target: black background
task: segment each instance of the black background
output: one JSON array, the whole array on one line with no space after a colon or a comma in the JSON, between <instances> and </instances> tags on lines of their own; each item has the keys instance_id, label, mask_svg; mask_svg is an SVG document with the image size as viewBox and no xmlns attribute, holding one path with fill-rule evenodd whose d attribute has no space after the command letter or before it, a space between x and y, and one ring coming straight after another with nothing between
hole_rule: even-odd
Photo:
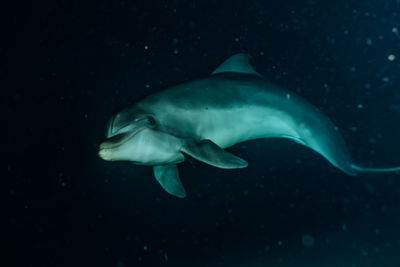
<instances>
[{"instance_id":1,"label":"black background","mask_svg":"<svg viewBox=\"0 0 400 267\"><path fill-rule=\"evenodd\" d=\"M258 140L237 145L229 150L249 160L249 167L242 170L221 170L190 160L179 167L188 196L185 200L175 199L163 191L152 176L151 168L124 163L109 163L97 158L97 146L102 139L107 118L122 107L151 93L177 83L206 76L227 57L239 52L250 53L255 69L272 81L297 92L327 114L340 129L356 161L362 165L384 166L400 165L400 77L400 3L396 1L253 1L61 1L15 2L1 8L2 40L0 46L3 113L5 192L3 266L354 266L400 266L400 176L396 174L367 174L352 178L340 172L314 152L286 140ZM315 243L307 247L301 240L310 235ZM397 56L394 61L387 60L390 54Z\"/></svg>"}]
</instances>

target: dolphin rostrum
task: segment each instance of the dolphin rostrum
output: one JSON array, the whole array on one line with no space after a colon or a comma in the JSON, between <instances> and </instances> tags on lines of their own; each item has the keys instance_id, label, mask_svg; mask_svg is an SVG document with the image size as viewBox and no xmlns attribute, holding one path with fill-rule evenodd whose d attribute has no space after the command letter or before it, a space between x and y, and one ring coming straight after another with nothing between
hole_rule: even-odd
<instances>
[{"instance_id":1,"label":"dolphin rostrum","mask_svg":"<svg viewBox=\"0 0 400 267\"><path fill-rule=\"evenodd\" d=\"M388 168L363 168L355 165L337 128L323 113L300 97L267 81L251 67L246 54L236 54L225 61L208 77L175 86L151 95L121 111L110 119L107 128L106 140L100 144L99 156L104 160L113 161L121 160L130 161L136 164L153 166L154 176L163 188L169 193L177 197L184 198L186 193L179 177L177 165L185 160L186 155L216 167L229 169L244 168L248 165L246 161L224 150L238 143L257 138L287 138L318 152L334 166L349 175L356 175L361 172L386 172L399 171L400 167Z\"/></svg>"}]
</instances>

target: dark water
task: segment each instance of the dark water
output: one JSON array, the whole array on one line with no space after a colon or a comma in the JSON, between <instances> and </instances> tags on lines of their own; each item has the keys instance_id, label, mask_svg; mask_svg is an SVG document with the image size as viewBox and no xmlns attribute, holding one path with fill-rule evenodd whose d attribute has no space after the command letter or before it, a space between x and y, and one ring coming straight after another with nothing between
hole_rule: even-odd
<instances>
[{"instance_id":1,"label":"dark water","mask_svg":"<svg viewBox=\"0 0 400 267\"><path fill-rule=\"evenodd\" d=\"M109 116L125 105L172 84L206 76L227 57L239 52L250 53L255 68L269 79L298 93L326 113L340 129L357 163L382 167L400 165L400 1L270 1L44 1L28 3L19 2L2 9L1 77L4 106L3 120L5 168L5 209L3 213L2 266L348 266L400 266L400 174L367 174L352 178L340 172L314 152L285 140L260 140L237 145L230 150L248 160L250 167L240 170L220 170L192 160L180 165L181 177L188 193L184 200L174 198L164 192L154 179L150 168L124 163L107 163L97 157L97 147L103 136L105 124Z\"/></svg>"}]
</instances>

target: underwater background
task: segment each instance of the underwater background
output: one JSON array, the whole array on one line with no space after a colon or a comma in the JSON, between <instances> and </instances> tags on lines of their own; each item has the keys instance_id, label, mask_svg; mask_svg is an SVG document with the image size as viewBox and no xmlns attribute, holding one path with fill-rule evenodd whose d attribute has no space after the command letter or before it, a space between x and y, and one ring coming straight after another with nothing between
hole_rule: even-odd
<instances>
[{"instance_id":1,"label":"underwater background","mask_svg":"<svg viewBox=\"0 0 400 267\"><path fill-rule=\"evenodd\" d=\"M287 140L269 139L242 143L228 149L249 161L249 168L237 170L217 169L191 159L179 166L182 180L188 194L186 199L178 199L165 193L153 177L151 168L123 162L110 163L101 160L97 154L108 118L123 107L149 94L178 83L207 76L224 60L237 52L248 53L255 69L269 80L299 94L321 110L338 126L356 162L361 165L383 167L400 165L400 1L319 1L313 0L263 1L259 0L237 1L83 1L46 1L8 3L0 12L3 41L0 45L3 112L5 190L2 266L257 266L400 266L400 173L367 174L351 177L342 173L313 151Z\"/></svg>"}]
</instances>

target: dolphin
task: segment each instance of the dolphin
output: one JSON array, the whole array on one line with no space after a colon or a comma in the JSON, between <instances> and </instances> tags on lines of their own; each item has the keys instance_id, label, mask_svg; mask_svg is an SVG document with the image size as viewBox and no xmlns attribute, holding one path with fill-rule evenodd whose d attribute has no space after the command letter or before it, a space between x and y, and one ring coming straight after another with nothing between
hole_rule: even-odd
<instances>
[{"instance_id":1,"label":"dolphin","mask_svg":"<svg viewBox=\"0 0 400 267\"><path fill-rule=\"evenodd\" d=\"M311 149L320 154L334 166L345 173L354 176L361 172L388 172L399 171L400 167L386 168L364 168L354 164L343 139L337 128L322 112L299 96L270 82L254 70L249 61L249 56L245 54L236 54L225 61L206 78L180 84L150 95L142 100L124 109L112 117L107 124L105 141L100 144L98 155L106 161L129 161L135 164L152 166L155 178L166 192L180 198L186 197L186 192L180 180L177 165L185 160L187 156L216 167L225 169L244 168L249 165L245 160L224 150L238 143L259 138L286 138Z\"/></svg>"}]
</instances>

